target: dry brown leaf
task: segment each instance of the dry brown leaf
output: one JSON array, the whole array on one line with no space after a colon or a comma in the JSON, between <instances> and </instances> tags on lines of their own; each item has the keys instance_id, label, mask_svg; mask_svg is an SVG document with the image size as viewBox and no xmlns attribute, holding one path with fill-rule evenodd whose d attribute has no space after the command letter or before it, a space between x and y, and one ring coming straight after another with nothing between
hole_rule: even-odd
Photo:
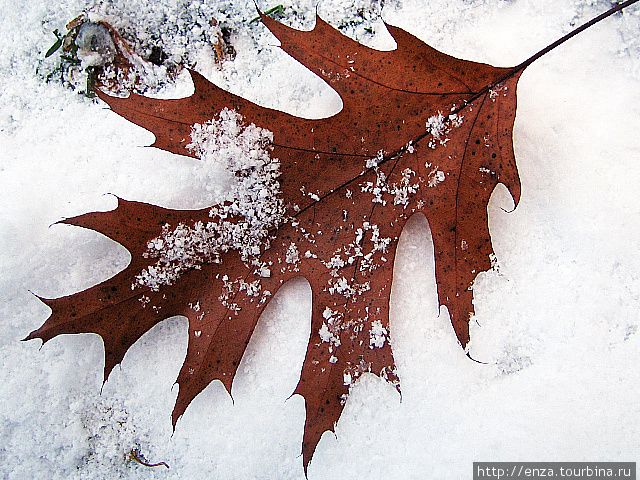
<instances>
[{"instance_id":1,"label":"dry brown leaf","mask_svg":"<svg viewBox=\"0 0 640 480\"><path fill-rule=\"evenodd\" d=\"M227 204L195 211L175 210L120 199L115 211L89 213L62 221L100 232L127 248L132 258L128 267L116 276L82 292L56 299L42 299L53 311L45 324L26 338L48 340L62 333L98 333L105 342L105 380L133 343L161 320L181 314L189 319L189 340L186 358L178 377L179 393L173 413L174 425L192 400L213 380L220 380L230 393L234 376L262 310L284 282L299 275L308 279L313 297L311 336L296 392L305 398L307 411L302 451L305 471L323 432L334 429L352 385L363 372L376 373L399 387L389 337L389 299L397 241L408 218L419 211L427 217L433 237L439 302L448 308L455 333L463 349L468 344L474 278L491 267L492 246L487 223L487 203L498 182L508 187L516 206L521 194L513 150L512 131L516 109L516 84L524 68L557 43L515 68L498 68L445 55L397 27L386 25L397 44L395 51L376 51L349 39L318 17L313 31L296 31L262 14L262 20L280 41L284 50L323 79L340 94L345 107L331 118L311 120L264 108L216 87L195 71L191 73L196 92L188 98L162 101L132 94L127 99L98 94L117 113L156 134L154 146L177 154L197 156L200 150L189 147L199 135L193 125L227 121L254 138L266 163L235 169L240 180L263 174L279 161L279 194L255 207L273 209L261 234L243 205ZM266 131L274 132L266 146Z\"/></svg>"}]
</instances>

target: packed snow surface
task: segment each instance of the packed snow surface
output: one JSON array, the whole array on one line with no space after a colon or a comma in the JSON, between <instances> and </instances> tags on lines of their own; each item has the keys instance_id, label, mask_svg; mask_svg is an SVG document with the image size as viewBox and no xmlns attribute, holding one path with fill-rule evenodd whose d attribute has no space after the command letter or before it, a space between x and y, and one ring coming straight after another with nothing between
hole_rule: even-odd
<instances>
[{"instance_id":1,"label":"packed snow surface","mask_svg":"<svg viewBox=\"0 0 640 480\"><path fill-rule=\"evenodd\" d=\"M50 310L31 293L50 299L78 292L123 270L129 259L126 250L97 233L55 223L62 218L115 207L115 196L175 208L200 208L261 193L244 189L234 174L243 166L177 156L149 147L154 137L63 83L59 54L43 57L68 22L85 11L112 24L145 56L161 44L169 65L182 63L196 69L216 84L261 105L308 118L328 117L343 108L339 96L325 83L277 48L278 42L257 20L254 1L111 0L51 2L6 0L0 4L0 296L0 477L10 479L304 479L301 452L304 399L294 395L310 331L311 291L305 279L293 279L277 293L260 320L233 384L233 402L219 382L212 383L192 402L173 433L170 414L178 391L174 383L187 349L187 319L169 318L141 337L102 386L103 348L100 338L91 334L59 336L40 349L40 341L19 341L45 321ZM309 479L470 479L473 461L637 461L640 442L640 149L640 9L634 6L586 31L528 67L519 81L514 146L522 182L522 200L515 211L506 188L497 188L488 209L495 256L493 270L479 275L474 284L475 315L471 329L470 360L456 342L446 309L438 309L430 228L422 215L411 218L402 235L395 263L389 331L374 322L370 332L370 348L393 345L402 394L378 376L354 373L344 380L353 386L335 434L325 433L308 468ZM609 0L366 0L284 0L280 20L296 28L311 29L317 13L344 33L372 47L388 51L396 47L383 22L401 27L449 55L499 66L515 65L611 5ZM246 132L260 170L274 166L264 155L265 131ZM187 74L152 95L176 99L193 92ZM401 184L386 186L400 205L415 183L410 170ZM223 34L236 52L217 64L214 44ZM327 311L322 339L332 344L338 319ZM177 225L148 247L162 253ZM263 213L277 223L281 205L267 204ZM165 462L171 467L145 467L132 459L132 452L149 463ZM196 128L209 129L225 119L243 129L232 114ZM347 294L349 285L332 276L337 294ZM347 258L337 253L326 268L337 269ZM447 180L445 174L433 165L433 184ZM308 255L291 249L291 260ZM437 111L429 127L438 132ZM259 0L262 11L277 5Z\"/></svg>"}]
</instances>

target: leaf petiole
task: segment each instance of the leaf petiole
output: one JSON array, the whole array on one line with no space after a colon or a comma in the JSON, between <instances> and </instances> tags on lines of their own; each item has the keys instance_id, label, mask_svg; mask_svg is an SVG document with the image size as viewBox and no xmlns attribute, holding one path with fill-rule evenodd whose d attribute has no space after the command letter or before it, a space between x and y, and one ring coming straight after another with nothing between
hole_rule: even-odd
<instances>
[{"instance_id":1,"label":"leaf petiole","mask_svg":"<svg viewBox=\"0 0 640 480\"><path fill-rule=\"evenodd\" d=\"M628 0L618 4L607 11L601 14L567 34L543 49L512 69L507 78L511 77L516 73L523 70L528 66L541 57L576 35L614 14L631 5L637 2L639 0ZM507 79L505 78L499 80L496 84Z\"/></svg>"}]
</instances>

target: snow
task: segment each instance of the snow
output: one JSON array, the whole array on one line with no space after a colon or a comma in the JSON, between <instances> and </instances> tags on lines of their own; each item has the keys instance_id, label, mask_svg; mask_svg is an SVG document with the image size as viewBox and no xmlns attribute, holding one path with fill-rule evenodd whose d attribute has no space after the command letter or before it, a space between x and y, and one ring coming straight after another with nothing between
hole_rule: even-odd
<instances>
[{"instance_id":1,"label":"snow","mask_svg":"<svg viewBox=\"0 0 640 480\"><path fill-rule=\"evenodd\" d=\"M226 167L147 148L154 136L59 83L55 56L42 60L57 30L88 8L145 48L159 38L174 61L185 60L218 85L257 103L314 119L339 112L342 102L328 86L277 48L277 41L254 18L254 2L114 0L100 4L75 0L54 3L6 0L0 6L0 298L2 324L0 346L0 477L10 479L150 479L303 479L301 448L305 401L294 392L310 334L311 291L308 282L298 277L284 286L267 306L244 356L230 397L218 381L209 386L195 399L172 432L170 416L178 389L173 385L186 352L188 330L185 318L167 319L142 337L102 386L103 345L96 335L64 335L46 343L18 341L42 323L50 311L31 293L50 298L73 294L123 270L129 259L125 250L97 233L55 223L61 218L115 207L115 196L175 208L203 208L226 198L235 185ZM351 391L335 434L325 433L309 467L309 479L469 479L473 461L510 460L547 461L636 460L640 438L640 237L640 136L640 71L639 8L634 6L579 35L526 69L519 82L514 144L522 182L522 200L515 211L506 188L497 188L488 209L496 261L493 270L480 274L474 285L475 318L471 326L470 356L483 363L470 361L455 340L446 309L438 309L429 226L423 216L411 217L400 239L392 291L389 341L393 345L402 392L372 374L350 373ZM435 0L339 1L286 0L283 20L297 28L311 28L316 12L344 32L378 49L395 48L382 20L398 26L451 55L501 66L513 66L608 7L609 0ZM209 19L230 27L236 57L215 64L209 41L220 31ZM187 80L157 94L176 97L190 94ZM164 461L171 467L144 467L129 458L133 450L150 463ZM274 5L258 2L263 11Z\"/></svg>"}]
</instances>

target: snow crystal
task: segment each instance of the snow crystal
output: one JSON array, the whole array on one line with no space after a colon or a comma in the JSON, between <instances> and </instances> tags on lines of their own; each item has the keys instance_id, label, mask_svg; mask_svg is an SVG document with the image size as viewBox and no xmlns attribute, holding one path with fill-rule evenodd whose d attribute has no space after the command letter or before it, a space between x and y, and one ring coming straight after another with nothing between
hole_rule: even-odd
<instances>
[{"instance_id":1,"label":"snow crystal","mask_svg":"<svg viewBox=\"0 0 640 480\"><path fill-rule=\"evenodd\" d=\"M446 120L442 113L438 113L438 115L435 115L428 118L426 124L427 131L436 139L440 139L440 136L444 133L446 133Z\"/></svg>"},{"instance_id":2,"label":"snow crystal","mask_svg":"<svg viewBox=\"0 0 640 480\"><path fill-rule=\"evenodd\" d=\"M406 208L409 202L410 195L416 193L419 188L419 184L410 184L411 176L416 174L409 168L402 170L402 176L400 182L389 184L385 174L381 170L376 170L376 180L375 184L369 181L360 187L362 192L369 193L373 195L372 203L378 203L384 206L388 202L382 197L386 193L394 196L393 201L394 205L402 205Z\"/></svg>"},{"instance_id":3,"label":"snow crystal","mask_svg":"<svg viewBox=\"0 0 640 480\"><path fill-rule=\"evenodd\" d=\"M377 153L376 157L367 159L365 163L365 166L367 169L374 168L381 164L384 159L384 151L380 149Z\"/></svg>"},{"instance_id":4,"label":"snow crystal","mask_svg":"<svg viewBox=\"0 0 640 480\"><path fill-rule=\"evenodd\" d=\"M409 195L417 192L418 188L418 184L410 185L411 176L416 174L409 168L405 168L402 173L402 178L399 184L392 184L388 192L394 196L394 205L403 205L405 209L409 202Z\"/></svg>"},{"instance_id":5,"label":"snow crystal","mask_svg":"<svg viewBox=\"0 0 640 480\"><path fill-rule=\"evenodd\" d=\"M234 299L239 292L245 292L247 297L254 297L249 299L250 302L254 302L258 297L261 297L258 305L262 305L271 294L271 292L262 289L261 281L258 279L251 282L246 282L244 278L240 277L231 281L227 275L223 275L220 279L223 284L222 294L217 298L223 305L236 312L241 310L241 307L229 300ZM203 313L201 317L205 314Z\"/></svg>"},{"instance_id":6,"label":"snow crystal","mask_svg":"<svg viewBox=\"0 0 640 480\"><path fill-rule=\"evenodd\" d=\"M376 252L385 253L392 239L386 237L382 237L378 225L367 222L363 222L362 227L356 229L354 241L345 246L338 249L333 252L333 256L327 261L322 261L323 265L328 269L333 277L337 277L340 269L348 265L352 265L360 258L359 270L362 272L375 270L378 265L374 263L373 258ZM357 288L347 288L344 284L345 280L339 279L337 284L332 284L332 280L329 281L330 285L330 292L347 293L349 297L356 293L360 293L367 290L366 283ZM367 243L370 248L367 252L363 244L366 231L371 231L371 235ZM307 258L318 258L315 255L308 252ZM381 261L386 261L382 256Z\"/></svg>"},{"instance_id":7,"label":"snow crystal","mask_svg":"<svg viewBox=\"0 0 640 480\"><path fill-rule=\"evenodd\" d=\"M415 150L415 148L412 141L408 142L405 148L408 153L413 154Z\"/></svg>"},{"instance_id":8,"label":"snow crystal","mask_svg":"<svg viewBox=\"0 0 640 480\"><path fill-rule=\"evenodd\" d=\"M324 317L327 321L337 315L339 313L332 310L328 307L325 307L325 310L323 312L323 319Z\"/></svg>"},{"instance_id":9,"label":"snow crystal","mask_svg":"<svg viewBox=\"0 0 640 480\"><path fill-rule=\"evenodd\" d=\"M428 187L434 187L446 180L446 173L441 170L439 170L439 166L434 167L428 175L427 183Z\"/></svg>"},{"instance_id":10,"label":"snow crystal","mask_svg":"<svg viewBox=\"0 0 640 480\"><path fill-rule=\"evenodd\" d=\"M296 245L292 242L289 246L286 253L285 261L290 264L295 264L299 262L299 253Z\"/></svg>"},{"instance_id":11,"label":"snow crystal","mask_svg":"<svg viewBox=\"0 0 640 480\"><path fill-rule=\"evenodd\" d=\"M384 345L387 338L388 332L386 328L382 324L381 320L376 320L372 322L370 331L369 332L369 346L371 349L376 348L382 348Z\"/></svg>"},{"instance_id":12,"label":"snow crystal","mask_svg":"<svg viewBox=\"0 0 640 480\"><path fill-rule=\"evenodd\" d=\"M256 274L264 278L269 278L271 275L271 271L266 265L262 264L261 264L258 269L257 268Z\"/></svg>"},{"instance_id":13,"label":"snow crystal","mask_svg":"<svg viewBox=\"0 0 640 480\"><path fill-rule=\"evenodd\" d=\"M448 116L452 128L457 128L461 126L463 122L464 117L460 115L456 114L452 114Z\"/></svg>"},{"instance_id":14,"label":"snow crystal","mask_svg":"<svg viewBox=\"0 0 640 480\"><path fill-rule=\"evenodd\" d=\"M323 317L326 321L322 325L319 331L319 334L322 341L330 343L334 347L339 347L341 343L340 338L340 332L342 328L342 314L328 307L327 306L323 312Z\"/></svg>"},{"instance_id":15,"label":"snow crystal","mask_svg":"<svg viewBox=\"0 0 640 480\"><path fill-rule=\"evenodd\" d=\"M261 287L260 280L256 280L250 283L245 282L244 280L240 279L239 284L239 291L246 291L248 296L259 296L261 291Z\"/></svg>"},{"instance_id":16,"label":"snow crystal","mask_svg":"<svg viewBox=\"0 0 640 480\"><path fill-rule=\"evenodd\" d=\"M285 207L279 195L279 161L270 157L269 146L273 138L272 133L253 124L245 125L240 115L232 110L224 108L216 119L193 126L189 148L207 164L223 163L235 176L237 180L225 203L214 206L210 212L211 222L197 222L192 226L179 224L173 228L168 224L164 224L161 236L148 241L145 257L158 258L157 262L143 270L136 278L137 284L147 286L156 291L163 285L171 285L187 270L200 267L202 263L212 262L219 263L221 254L229 250L239 250L244 261L255 260L268 244L269 230L281 224L284 220ZM295 258L292 251L287 253L287 260ZM260 272L267 274L263 267Z\"/></svg>"},{"instance_id":17,"label":"snow crystal","mask_svg":"<svg viewBox=\"0 0 640 480\"><path fill-rule=\"evenodd\" d=\"M138 299L142 305L142 306L144 309L149 302L150 302L150 298L148 296L144 295Z\"/></svg>"},{"instance_id":18,"label":"snow crystal","mask_svg":"<svg viewBox=\"0 0 640 480\"><path fill-rule=\"evenodd\" d=\"M375 184L369 181L362 185L361 186L361 191L367 193L371 193L373 196L372 203L378 203L385 206L387 202L383 199L383 195L388 189L386 182L386 176L383 171L377 170L376 172L377 176Z\"/></svg>"},{"instance_id":19,"label":"snow crystal","mask_svg":"<svg viewBox=\"0 0 640 480\"><path fill-rule=\"evenodd\" d=\"M328 342L332 341L333 338L326 323L324 321L319 331L319 335L322 341L324 342Z\"/></svg>"},{"instance_id":20,"label":"snow crystal","mask_svg":"<svg viewBox=\"0 0 640 480\"><path fill-rule=\"evenodd\" d=\"M432 137L428 144L429 147L433 149L436 148L437 144L444 145L451 139L447 138L443 138L452 128L456 128L461 126L463 122L463 117L456 114L452 114L446 117L440 112L436 115L429 117L426 123L426 127L427 131Z\"/></svg>"},{"instance_id":21,"label":"snow crystal","mask_svg":"<svg viewBox=\"0 0 640 480\"><path fill-rule=\"evenodd\" d=\"M375 224L371 224L368 222L364 222L363 227L356 232L357 237L355 241L359 244L363 237L365 231L370 231L372 232L370 240L372 247L370 251L366 254L362 253L362 249L356 252L362 255L362 260L360 264L360 271L364 271L366 270L371 271L378 267L373 262L373 257L376 252L385 253L391 241L391 239L387 237L381 237L379 227Z\"/></svg>"},{"instance_id":22,"label":"snow crystal","mask_svg":"<svg viewBox=\"0 0 640 480\"><path fill-rule=\"evenodd\" d=\"M508 89L508 87L501 84L500 84L489 90L489 96L492 101L495 102L497 97L498 97L501 92L506 92ZM503 96L506 96L506 93L504 93Z\"/></svg>"},{"instance_id":23,"label":"snow crystal","mask_svg":"<svg viewBox=\"0 0 640 480\"><path fill-rule=\"evenodd\" d=\"M346 265L345 261L338 255L335 255L327 262L322 261L326 268L328 268L333 276L338 276L338 270Z\"/></svg>"},{"instance_id":24,"label":"snow crystal","mask_svg":"<svg viewBox=\"0 0 640 480\"><path fill-rule=\"evenodd\" d=\"M336 280L330 279L328 283L330 285L328 289L332 295L337 293L346 297L346 298L350 298L356 295L359 295L364 292L370 290L370 285L368 281L362 284L354 283L350 283L344 276Z\"/></svg>"}]
</instances>

